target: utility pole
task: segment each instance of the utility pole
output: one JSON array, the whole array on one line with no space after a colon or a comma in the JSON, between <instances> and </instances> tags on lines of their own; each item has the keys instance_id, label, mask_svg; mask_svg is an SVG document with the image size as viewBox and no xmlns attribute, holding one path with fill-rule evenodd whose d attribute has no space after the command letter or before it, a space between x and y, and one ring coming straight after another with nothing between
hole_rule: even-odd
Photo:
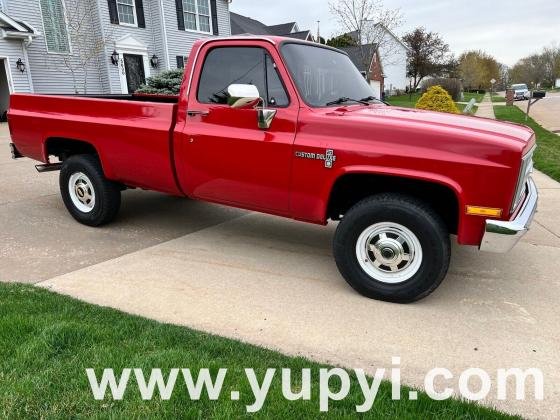
<instances>
[{"instance_id":1,"label":"utility pole","mask_svg":"<svg viewBox=\"0 0 560 420\"><path fill-rule=\"evenodd\" d=\"M320 20L318 20L317 23L318 24L317 29L317 42L321 44L320 31Z\"/></svg>"}]
</instances>

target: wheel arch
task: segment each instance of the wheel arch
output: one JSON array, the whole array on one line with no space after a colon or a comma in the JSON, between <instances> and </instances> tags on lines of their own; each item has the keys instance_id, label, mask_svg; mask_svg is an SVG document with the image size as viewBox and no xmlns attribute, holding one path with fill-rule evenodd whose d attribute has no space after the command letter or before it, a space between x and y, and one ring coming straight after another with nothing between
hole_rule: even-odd
<instances>
[{"instance_id":1,"label":"wheel arch","mask_svg":"<svg viewBox=\"0 0 560 420\"><path fill-rule=\"evenodd\" d=\"M52 136L45 139L43 146L43 154L45 162L49 162L49 156L57 156L62 161L73 155L84 154L96 155L99 159L104 173L106 177L111 178L112 174L112 171L103 155L99 149L93 142L87 140L57 136Z\"/></svg>"},{"instance_id":2,"label":"wheel arch","mask_svg":"<svg viewBox=\"0 0 560 420\"><path fill-rule=\"evenodd\" d=\"M361 168L348 168L340 173L334 180L331 186L325 212L325 219L338 220L352 206L366 197L376 194L392 192L398 192L408 194L427 202L444 220L450 232L456 234L460 232L461 216L460 209L464 207L462 200L462 189L458 183L451 179L442 175L417 171L412 172L396 170L386 170L375 168Z\"/></svg>"}]
</instances>

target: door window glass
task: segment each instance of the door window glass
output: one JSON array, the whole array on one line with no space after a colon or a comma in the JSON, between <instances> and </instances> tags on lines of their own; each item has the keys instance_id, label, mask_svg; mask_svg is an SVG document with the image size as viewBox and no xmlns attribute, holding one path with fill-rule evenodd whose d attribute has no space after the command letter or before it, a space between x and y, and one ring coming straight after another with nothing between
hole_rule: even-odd
<instances>
[{"instance_id":1,"label":"door window glass","mask_svg":"<svg viewBox=\"0 0 560 420\"><path fill-rule=\"evenodd\" d=\"M227 88L232 84L250 84L257 87L261 96L271 106L286 106L289 102L282 83L270 57L264 49L252 47L228 47L224 48L216 48L209 52L204 63L198 89L197 98L200 103L228 104Z\"/></svg>"}]
</instances>

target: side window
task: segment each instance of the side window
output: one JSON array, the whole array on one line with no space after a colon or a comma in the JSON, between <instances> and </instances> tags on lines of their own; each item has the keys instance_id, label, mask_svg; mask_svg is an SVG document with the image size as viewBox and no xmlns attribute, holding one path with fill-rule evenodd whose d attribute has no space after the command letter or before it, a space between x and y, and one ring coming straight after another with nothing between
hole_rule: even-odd
<instances>
[{"instance_id":1,"label":"side window","mask_svg":"<svg viewBox=\"0 0 560 420\"><path fill-rule=\"evenodd\" d=\"M206 57L202 70L197 95L197 102L211 104L228 104L227 88L232 84L251 84L257 87L261 96L267 101L270 106L286 106L289 102L282 83L271 59L264 49L256 47L224 47L211 50Z\"/></svg>"},{"instance_id":2,"label":"side window","mask_svg":"<svg viewBox=\"0 0 560 420\"><path fill-rule=\"evenodd\" d=\"M277 70L275 64L270 56L266 53L266 64L267 84L268 88L267 95L267 101L269 106L278 107L285 107L289 105L289 99Z\"/></svg>"}]
</instances>

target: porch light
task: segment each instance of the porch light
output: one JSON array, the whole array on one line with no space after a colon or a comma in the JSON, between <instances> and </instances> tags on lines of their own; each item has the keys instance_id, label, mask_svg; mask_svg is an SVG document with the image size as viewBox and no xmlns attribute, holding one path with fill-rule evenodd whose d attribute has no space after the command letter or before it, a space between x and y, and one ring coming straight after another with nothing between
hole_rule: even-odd
<instances>
[{"instance_id":1,"label":"porch light","mask_svg":"<svg viewBox=\"0 0 560 420\"><path fill-rule=\"evenodd\" d=\"M23 73L24 72L25 72L26 65L25 64L22 60L23 59L19 58L16 63L16 66L19 71Z\"/></svg>"},{"instance_id":2,"label":"porch light","mask_svg":"<svg viewBox=\"0 0 560 420\"><path fill-rule=\"evenodd\" d=\"M159 64L159 58L158 56L154 54L150 60L151 66L154 68L158 68Z\"/></svg>"},{"instance_id":3,"label":"porch light","mask_svg":"<svg viewBox=\"0 0 560 420\"><path fill-rule=\"evenodd\" d=\"M110 57L112 64L116 66L118 65L119 61L119 54L118 54L115 49Z\"/></svg>"}]
</instances>

